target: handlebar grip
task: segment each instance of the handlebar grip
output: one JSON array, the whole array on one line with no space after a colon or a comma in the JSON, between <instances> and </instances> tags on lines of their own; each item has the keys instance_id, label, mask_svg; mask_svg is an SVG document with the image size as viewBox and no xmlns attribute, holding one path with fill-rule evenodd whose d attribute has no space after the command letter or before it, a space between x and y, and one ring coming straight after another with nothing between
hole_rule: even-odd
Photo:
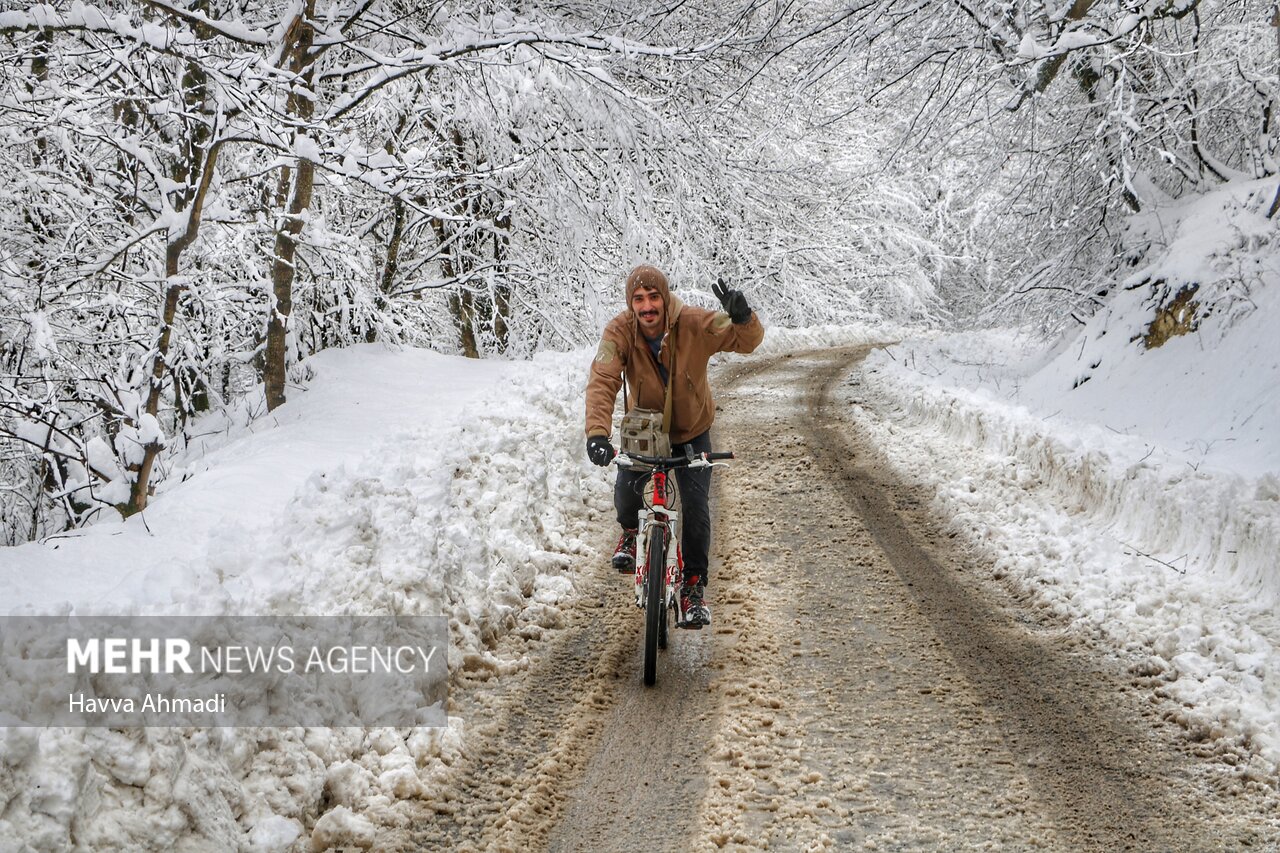
<instances>
[{"instance_id":1,"label":"handlebar grip","mask_svg":"<svg viewBox=\"0 0 1280 853\"><path fill-rule=\"evenodd\" d=\"M707 459L709 461L734 459L735 457L733 452L713 452L705 454Z\"/></svg>"}]
</instances>

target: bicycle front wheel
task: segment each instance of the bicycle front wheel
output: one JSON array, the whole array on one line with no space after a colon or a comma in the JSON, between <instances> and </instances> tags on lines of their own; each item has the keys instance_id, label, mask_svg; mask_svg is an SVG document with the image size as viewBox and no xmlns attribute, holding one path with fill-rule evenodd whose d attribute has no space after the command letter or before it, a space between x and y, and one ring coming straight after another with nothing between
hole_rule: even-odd
<instances>
[{"instance_id":1,"label":"bicycle front wheel","mask_svg":"<svg viewBox=\"0 0 1280 853\"><path fill-rule=\"evenodd\" d=\"M664 525L656 524L650 527L646 553L647 579L645 614L645 635L643 673L643 681L647 687L656 683L656 669L662 621L664 617L665 595L666 556L668 531Z\"/></svg>"}]
</instances>

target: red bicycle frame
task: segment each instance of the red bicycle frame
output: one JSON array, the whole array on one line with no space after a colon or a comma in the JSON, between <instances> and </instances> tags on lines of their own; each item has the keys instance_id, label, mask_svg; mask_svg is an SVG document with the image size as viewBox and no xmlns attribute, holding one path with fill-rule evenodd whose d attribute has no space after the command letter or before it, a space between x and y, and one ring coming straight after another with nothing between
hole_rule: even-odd
<instances>
[{"instance_id":1,"label":"red bicycle frame","mask_svg":"<svg viewBox=\"0 0 1280 853\"><path fill-rule=\"evenodd\" d=\"M653 492L654 490L653 507L656 508L665 507L666 481L668 475L663 471L658 470L652 474Z\"/></svg>"}]
</instances>

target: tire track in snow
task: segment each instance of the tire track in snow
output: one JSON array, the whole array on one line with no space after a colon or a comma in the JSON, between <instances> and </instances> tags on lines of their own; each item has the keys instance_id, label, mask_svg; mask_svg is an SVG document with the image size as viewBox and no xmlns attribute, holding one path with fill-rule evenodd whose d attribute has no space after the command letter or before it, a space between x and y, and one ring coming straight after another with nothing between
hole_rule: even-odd
<instances>
[{"instance_id":1,"label":"tire track in snow","mask_svg":"<svg viewBox=\"0 0 1280 853\"><path fill-rule=\"evenodd\" d=\"M689 739L701 730L706 738L714 721L715 702L708 689L709 632L672 631L670 642L659 663L657 686L648 689L641 684L641 611L634 606L632 576L618 574L604 560L582 568L577 598L564 627L548 634L543 647L530 649L517 637L508 637L495 656L506 660L527 653L536 660L527 670L494 679L467 679L453 694L457 713L468 723L466 755L452 773L456 781L448 798L435 798L407 838L396 840L385 834L379 845L404 850L633 850L640 846L653 847L653 820L675 827L692 825L705 780L696 751L690 752ZM596 521L612 537L612 511Z\"/></svg>"},{"instance_id":2,"label":"tire track in snow","mask_svg":"<svg viewBox=\"0 0 1280 853\"><path fill-rule=\"evenodd\" d=\"M1077 849L1211 849L1210 840L1178 817L1166 795L1178 769L1144 734L1141 722L1123 713L1112 698L1126 689L1119 678L1048 636L1034 636L923 548L900 514L899 506L918 508L920 500L886 478L884 469L861 447L851 453L842 430L831 419L833 389L847 371L839 360L815 375L809 386L809 440L819 459L843 479L842 496L861 517L919 611L996 720L1008 748L1025 768L1036 802L1045 808L1066 840Z\"/></svg>"},{"instance_id":3,"label":"tire track in snow","mask_svg":"<svg viewBox=\"0 0 1280 853\"><path fill-rule=\"evenodd\" d=\"M566 794L594 751L606 717L617 698L617 686L628 670L630 651L639 641L638 622L602 571L588 575L564 627L550 634L543 647L523 650L536 660L525 672L501 677L494 683L471 682L455 692L456 712L467 722L466 752L453 774L455 781L449 796L427 804L431 813L417 820L408 840L393 846L402 850L522 850L543 848L566 800ZM513 656L521 649L500 649L498 657Z\"/></svg>"},{"instance_id":4,"label":"tire track in snow","mask_svg":"<svg viewBox=\"0 0 1280 853\"><path fill-rule=\"evenodd\" d=\"M724 419L765 458L726 494L724 516L738 522L738 545L725 557L741 580L734 594L753 603L756 643L751 671L740 665L736 699L731 687L710 770L715 779L702 812L704 846L900 849L1230 850L1277 841L1262 804L1225 800L1196 780L1206 768L1176 748L1174 734L1158 724L1119 662L1081 648L1080 639L1056 629L1029 630L1018 606L953 554L922 511L928 496L897 480L837 415L831 393L864 349L784 356L751 371Z\"/></svg>"},{"instance_id":5,"label":"tire track in snow","mask_svg":"<svg viewBox=\"0 0 1280 853\"><path fill-rule=\"evenodd\" d=\"M910 606L910 598L857 515L842 497L839 479L814 454L806 431L812 426L806 391L822 361L811 354L763 360L735 371L722 416L724 435L743 457L723 491L724 569L728 625L740 639L722 652L725 671L716 686L723 699L721 725L709 751L710 786L691 845L695 849L1016 849L1057 842L1053 827L1028 806L1030 788L986 716L980 700L956 675L945 650ZM845 351L834 356L843 364L854 356Z\"/></svg>"},{"instance_id":6,"label":"tire track in snow","mask_svg":"<svg viewBox=\"0 0 1280 853\"><path fill-rule=\"evenodd\" d=\"M715 701L709 689L708 658L710 651L704 632L680 631L659 660L657 685L648 689L640 682L640 635L635 635L635 653L629 655L624 668L627 674L619 699L605 723L604 734L558 825L550 835L549 851L618 851L684 849L684 837L692 826L707 783L699 746L711 736L715 720Z\"/></svg>"}]
</instances>

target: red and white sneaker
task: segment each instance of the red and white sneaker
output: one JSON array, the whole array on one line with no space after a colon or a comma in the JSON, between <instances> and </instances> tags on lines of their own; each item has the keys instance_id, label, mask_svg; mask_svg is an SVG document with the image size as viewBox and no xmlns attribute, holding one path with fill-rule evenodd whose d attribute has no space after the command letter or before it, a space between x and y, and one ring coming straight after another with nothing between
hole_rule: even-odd
<instances>
[{"instance_id":1,"label":"red and white sneaker","mask_svg":"<svg viewBox=\"0 0 1280 853\"><path fill-rule=\"evenodd\" d=\"M688 577L681 589L679 615L677 627L696 630L709 625L711 621L709 609L704 600L705 583L697 576Z\"/></svg>"},{"instance_id":2,"label":"red and white sneaker","mask_svg":"<svg viewBox=\"0 0 1280 853\"><path fill-rule=\"evenodd\" d=\"M636 543L637 529L623 529L619 539L618 544L612 559L612 566L621 573L634 573L636 557Z\"/></svg>"}]
</instances>

